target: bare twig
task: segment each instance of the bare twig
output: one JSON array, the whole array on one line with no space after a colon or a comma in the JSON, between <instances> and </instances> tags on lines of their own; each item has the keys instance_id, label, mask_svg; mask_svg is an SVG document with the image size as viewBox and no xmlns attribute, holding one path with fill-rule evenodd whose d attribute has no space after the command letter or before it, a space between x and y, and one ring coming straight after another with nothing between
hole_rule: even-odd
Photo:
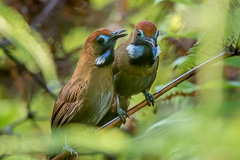
<instances>
[{"instance_id":1,"label":"bare twig","mask_svg":"<svg viewBox=\"0 0 240 160\"><path fill-rule=\"evenodd\" d=\"M191 77L197 73L197 71L200 71L221 60L229 57L238 55L238 56L240 55L237 45L235 49L231 43L225 50L225 51L218 55L210 59L199 65L187 72L177 78L155 93L153 94L154 98L155 99L156 99L171 89L175 87L179 84ZM147 105L147 101L145 100L128 110L128 115L132 115L139 110L143 108ZM118 117L115 118L101 127L100 126L99 130L111 128L113 127L121 121L122 120ZM239 39L238 40L239 42ZM238 43L237 44L238 46Z\"/></svg>"},{"instance_id":2,"label":"bare twig","mask_svg":"<svg viewBox=\"0 0 240 160\"><path fill-rule=\"evenodd\" d=\"M35 19L30 25L33 29L34 28L38 26L37 25L43 22L50 13L56 6L59 1L60 0L51 0L48 4L43 10Z\"/></svg>"},{"instance_id":3,"label":"bare twig","mask_svg":"<svg viewBox=\"0 0 240 160\"><path fill-rule=\"evenodd\" d=\"M3 134L11 135L13 132L12 133L13 129L14 128L19 125L26 121L28 118L27 116L26 116L22 118L10 124L9 124L2 129L0 131L0 135Z\"/></svg>"}]
</instances>

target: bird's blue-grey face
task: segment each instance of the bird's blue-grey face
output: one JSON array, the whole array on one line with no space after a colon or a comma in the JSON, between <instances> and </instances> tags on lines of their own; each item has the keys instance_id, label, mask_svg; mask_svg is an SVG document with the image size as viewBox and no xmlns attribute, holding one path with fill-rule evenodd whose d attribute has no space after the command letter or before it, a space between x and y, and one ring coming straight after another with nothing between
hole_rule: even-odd
<instances>
[{"instance_id":1,"label":"bird's blue-grey face","mask_svg":"<svg viewBox=\"0 0 240 160\"><path fill-rule=\"evenodd\" d=\"M114 49L117 39L118 39L127 35L128 34L120 34L126 31L128 30L120 30L118 31L112 32L112 34L108 35L99 35L95 40L97 44L97 49L100 54L99 55L96 59L95 62L95 66L96 64L99 68L100 67L106 66L110 64L114 61Z\"/></svg>"},{"instance_id":2,"label":"bird's blue-grey face","mask_svg":"<svg viewBox=\"0 0 240 160\"><path fill-rule=\"evenodd\" d=\"M142 65L148 64L150 65L154 63L154 62L161 52L160 48L157 43L157 39L159 34L159 31L157 30L152 37L148 36L147 37L141 29L138 29L136 34L135 38L131 44L126 48L130 57L131 57L130 62L131 64Z\"/></svg>"}]
</instances>

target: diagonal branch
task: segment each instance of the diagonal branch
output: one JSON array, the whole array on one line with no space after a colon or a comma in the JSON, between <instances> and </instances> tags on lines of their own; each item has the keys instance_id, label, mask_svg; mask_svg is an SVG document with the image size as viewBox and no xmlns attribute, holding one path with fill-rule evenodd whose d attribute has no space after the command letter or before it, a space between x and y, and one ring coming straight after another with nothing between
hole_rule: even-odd
<instances>
[{"instance_id":1,"label":"diagonal branch","mask_svg":"<svg viewBox=\"0 0 240 160\"><path fill-rule=\"evenodd\" d=\"M33 28L37 27L38 24L43 23L43 22L45 19L56 6L60 0L51 0L43 10L34 20L34 21L29 25Z\"/></svg>"},{"instance_id":2,"label":"diagonal branch","mask_svg":"<svg viewBox=\"0 0 240 160\"><path fill-rule=\"evenodd\" d=\"M201 71L201 70L206 68L215 63L223 59L234 56L239 56L240 54L240 53L237 46L235 49L231 43L222 53L210 59L199 65L187 72L177 78L155 93L153 94L154 98L155 99L156 99L171 89L175 87L179 84L188 79L197 73L197 71ZM147 105L147 101L145 100L128 110L127 114L130 115L132 115L138 111L143 108ZM122 120L118 117L115 118L104 125L97 130L99 130L111 128L113 127L121 121ZM237 44L238 46L238 41Z\"/></svg>"}]
</instances>

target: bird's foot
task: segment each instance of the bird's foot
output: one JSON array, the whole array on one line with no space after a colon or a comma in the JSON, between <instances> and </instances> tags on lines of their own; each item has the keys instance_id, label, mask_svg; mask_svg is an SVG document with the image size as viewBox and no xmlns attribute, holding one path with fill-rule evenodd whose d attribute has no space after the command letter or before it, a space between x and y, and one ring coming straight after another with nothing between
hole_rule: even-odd
<instances>
[{"instance_id":1,"label":"bird's foot","mask_svg":"<svg viewBox=\"0 0 240 160\"><path fill-rule=\"evenodd\" d=\"M117 110L117 112L120 118L124 125L126 122L126 117L130 118L130 117L127 112L122 109L119 107Z\"/></svg>"},{"instance_id":2,"label":"bird's foot","mask_svg":"<svg viewBox=\"0 0 240 160\"><path fill-rule=\"evenodd\" d=\"M66 144L64 148L63 146L63 150L67 150L66 151L70 152L71 156L73 154L75 154L78 159L78 153L70 147L67 145Z\"/></svg>"},{"instance_id":3,"label":"bird's foot","mask_svg":"<svg viewBox=\"0 0 240 160\"><path fill-rule=\"evenodd\" d=\"M154 106L154 101L155 103L153 95L146 91L143 92L143 93L147 101L148 106L152 106L150 105Z\"/></svg>"}]
</instances>

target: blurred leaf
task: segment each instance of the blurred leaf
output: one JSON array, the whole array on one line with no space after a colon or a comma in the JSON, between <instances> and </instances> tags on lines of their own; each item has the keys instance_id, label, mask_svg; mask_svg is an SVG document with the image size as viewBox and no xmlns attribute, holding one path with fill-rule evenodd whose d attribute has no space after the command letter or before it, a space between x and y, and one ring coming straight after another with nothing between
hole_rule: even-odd
<instances>
[{"instance_id":1,"label":"blurred leaf","mask_svg":"<svg viewBox=\"0 0 240 160\"><path fill-rule=\"evenodd\" d=\"M200 87L188 81L184 81L184 82L178 85L177 88L178 88L184 92L189 93L196 91L200 88Z\"/></svg>"},{"instance_id":2,"label":"blurred leaf","mask_svg":"<svg viewBox=\"0 0 240 160\"><path fill-rule=\"evenodd\" d=\"M235 16L240 13L240 8L238 7L233 7L233 3L236 5L240 5L240 3L236 1L229 1L230 3L230 7L227 0L223 1L225 2L219 4L219 6L215 6L211 4L215 1L211 1L207 3L207 7L204 14L206 24L202 24L207 30L202 36L199 41L189 52L189 54L183 63L179 65L179 68L184 68L189 69L206 60L212 57L218 53L222 53L220 49L223 47L224 42L228 44L236 39L240 32L239 27L236 29L227 27L231 24L231 26L239 26L238 24L240 20L239 16ZM211 14L210 12L211 9ZM223 26L221 27L218 26Z\"/></svg>"},{"instance_id":3,"label":"blurred leaf","mask_svg":"<svg viewBox=\"0 0 240 160\"><path fill-rule=\"evenodd\" d=\"M10 40L13 44L25 54L26 60L25 62L29 60L29 54L33 58L35 62L38 66L42 72L44 78L50 88L55 89L59 89L59 84L56 71L53 60L48 47L46 44L35 31L30 29L28 25L24 20L18 13L7 7L1 2L0 3L0 33L5 37ZM36 71L36 70L31 68L31 66L27 65L26 65L29 69L29 70L37 72Z\"/></svg>"},{"instance_id":4,"label":"blurred leaf","mask_svg":"<svg viewBox=\"0 0 240 160\"><path fill-rule=\"evenodd\" d=\"M1 99L0 104L0 111L1 109L0 116L0 128L19 119L25 116L26 116L26 110L25 105L26 105L22 100L18 99L12 100L10 101Z\"/></svg>"},{"instance_id":5,"label":"blurred leaf","mask_svg":"<svg viewBox=\"0 0 240 160\"><path fill-rule=\"evenodd\" d=\"M173 93L178 92L190 93L196 91L200 89L200 87L188 81L185 81L183 82L176 87L172 89L168 92L163 95L168 94L169 94ZM156 85L156 90L160 90L161 88L165 86L166 85L158 85L157 87Z\"/></svg>"},{"instance_id":6,"label":"blurred leaf","mask_svg":"<svg viewBox=\"0 0 240 160\"><path fill-rule=\"evenodd\" d=\"M240 88L240 82L238 81L229 81L217 80L213 80L215 81L211 81L204 83L206 84L201 85L201 89L221 89L226 88L224 89L236 88Z\"/></svg>"},{"instance_id":7,"label":"blurred leaf","mask_svg":"<svg viewBox=\"0 0 240 160\"><path fill-rule=\"evenodd\" d=\"M169 1L179 3L189 4L189 3L193 1L191 0L167 0ZM155 0L155 3L159 3L164 1L166 0Z\"/></svg>"},{"instance_id":8,"label":"blurred leaf","mask_svg":"<svg viewBox=\"0 0 240 160\"><path fill-rule=\"evenodd\" d=\"M91 30L86 29L88 28L78 27L80 28L74 28L64 37L63 42L64 50L65 48L66 52L70 52L74 49L80 46L80 45L84 45L85 41L90 33L91 33ZM69 43L70 42L72 43ZM78 55L79 57L79 54Z\"/></svg>"},{"instance_id":9,"label":"blurred leaf","mask_svg":"<svg viewBox=\"0 0 240 160\"><path fill-rule=\"evenodd\" d=\"M225 65L235 67L239 67L240 65L240 57L238 56L234 56L236 57L231 57L224 60Z\"/></svg>"},{"instance_id":10,"label":"blurred leaf","mask_svg":"<svg viewBox=\"0 0 240 160\"><path fill-rule=\"evenodd\" d=\"M238 81L225 81L225 87L228 88L240 88L240 82Z\"/></svg>"},{"instance_id":11,"label":"blurred leaf","mask_svg":"<svg viewBox=\"0 0 240 160\"><path fill-rule=\"evenodd\" d=\"M98 0L91 0L91 3L94 5L92 5L94 8L99 10L100 9L101 9L108 4L114 1L112 0L100 0L102 1Z\"/></svg>"}]
</instances>

